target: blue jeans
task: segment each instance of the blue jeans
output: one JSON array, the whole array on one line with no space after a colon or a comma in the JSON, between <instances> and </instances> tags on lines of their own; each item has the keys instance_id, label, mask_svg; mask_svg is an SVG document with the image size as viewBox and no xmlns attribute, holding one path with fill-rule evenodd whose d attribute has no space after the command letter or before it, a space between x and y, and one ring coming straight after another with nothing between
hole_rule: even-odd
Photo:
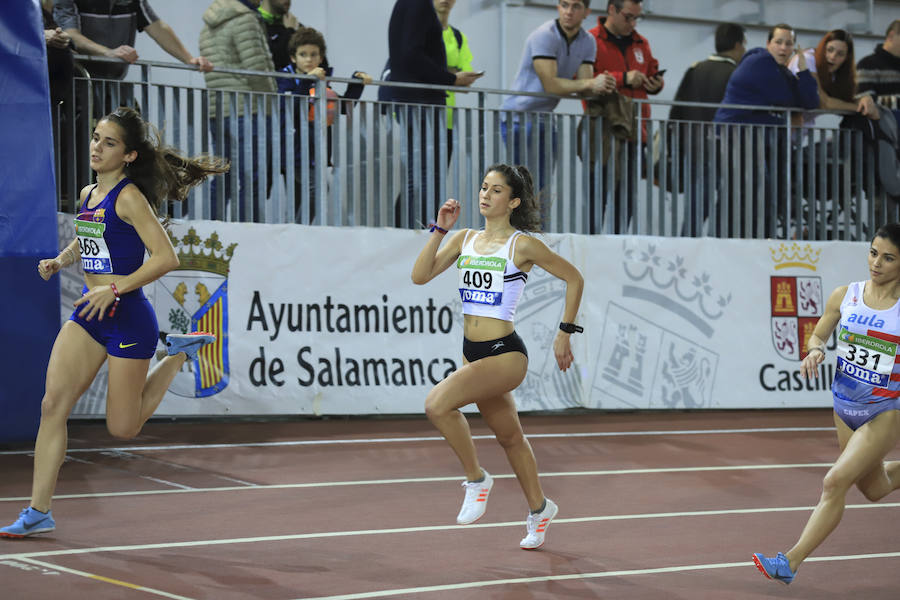
<instances>
[{"instance_id":1,"label":"blue jeans","mask_svg":"<svg viewBox=\"0 0 900 600\"><path fill-rule=\"evenodd\" d=\"M549 119L529 117L523 125L520 121L512 121L512 131L508 132L508 124L505 120L501 122L501 133L505 144L509 135L513 135L512 148L512 161L514 165L524 165L531 171L534 179L536 194L550 184L550 176L555 168L557 152L557 132L552 126L548 127L546 123ZM550 159L549 164L546 158L547 128L551 129L550 136L551 140ZM534 136L537 136L536 157L532 149ZM524 148L522 144L522 132L524 128Z\"/></svg>"},{"instance_id":2,"label":"blue jeans","mask_svg":"<svg viewBox=\"0 0 900 600\"><path fill-rule=\"evenodd\" d=\"M232 221L261 221L259 208L265 199L265 191L259 188L257 168L261 158L256 148L259 131L258 123L256 117L251 117L251 135L249 141L244 135L244 116L237 116L237 155L232 155L231 117L224 117L222 121L224 130L222 139L219 141L218 120L211 120L211 138L214 154L230 161L231 171L224 175L224 206L226 213L220 210L218 193L218 177L212 178L211 187L210 218L224 220L229 203L236 197L238 212L230 216ZM236 170L238 177L238 189L235 195L232 189L232 175ZM266 122L267 134L271 129L271 122L267 117ZM264 159L267 165L271 168L271 161ZM271 149L267 148L266 155Z\"/></svg>"}]
</instances>

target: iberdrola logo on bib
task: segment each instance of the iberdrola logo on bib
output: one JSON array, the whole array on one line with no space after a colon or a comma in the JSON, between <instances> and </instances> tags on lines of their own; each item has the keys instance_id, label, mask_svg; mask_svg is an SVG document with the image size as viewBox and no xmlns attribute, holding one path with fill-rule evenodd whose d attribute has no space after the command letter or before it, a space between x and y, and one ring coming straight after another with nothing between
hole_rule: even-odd
<instances>
[{"instance_id":1,"label":"iberdrola logo on bib","mask_svg":"<svg viewBox=\"0 0 900 600\"><path fill-rule=\"evenodd\" d=\"M180 266L155 282L153 302L161 332L187 333L202 331L214 334L217 340L198 351L197 359L188 363L187 368L177 375L169 389L174 394L185 397L203 397L215 395L226 387L229 381L228 325L228 279L229 265L238 244L233 243L225 247L214 230L205 239L198 235L194 225L179 235L187 226L183 223L173 223L169 235L180 261Z\"/></svg>"},{"instance_id":2,"label":"iberdrola logo on bib","mask_svg":"<svg viewBox=\"0 0 900 600\"><path fill-rule=\"evenodd\" d=\"M474 268L501 271L505 270L506 259L496 257L484 256L473 256L466 255L458 257L457 268Z\"/></svg>"}]
</instances>

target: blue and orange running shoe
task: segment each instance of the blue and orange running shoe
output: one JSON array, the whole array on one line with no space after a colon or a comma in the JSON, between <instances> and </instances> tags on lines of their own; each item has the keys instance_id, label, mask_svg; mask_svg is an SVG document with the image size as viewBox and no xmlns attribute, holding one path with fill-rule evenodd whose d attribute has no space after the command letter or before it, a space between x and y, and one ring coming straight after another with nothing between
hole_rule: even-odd
<instances>
[{"instance_id":1,"label":"blue and orange running shoe","mask_svg":"<svg viewBox=\"0 0 900 600\"><path fill-rule=\"evenodd\" d=\"M0 537L19 539L35 534L51 532L55 530L55 522L52 516L52 510L45 513L38 511L30 506L21 511L18 519L12 524L6 527L0 528Z\"/></svg>"},{"instance_id":2,"label":"blue and orange running shoe","mask_svg":"<svg viewBox=\"0 0 900 600\"><path fill-rule=\"evenodd\" d=\"M774 558L768 558L761 554L757 553L753 554L753 560L758 570L762 573L769 579L775 580L787 585L791 583L797 573L790 569L789 561L783 553L779 552Z\"/></svg>"},{"instance_id":3,"label":"blue and orange running shoe","mask_svg":"<svg viewBox=\"0 0 900 600\"><path fill-rule=\"evenodd\" d=\"M203 347L216 341L216 336L206 332L194 332L187 334L167 334L166 339L167 353L173 356L183 351L187 356L188 360L196 360L197 352Z\"/></svg>"}]
</instances>

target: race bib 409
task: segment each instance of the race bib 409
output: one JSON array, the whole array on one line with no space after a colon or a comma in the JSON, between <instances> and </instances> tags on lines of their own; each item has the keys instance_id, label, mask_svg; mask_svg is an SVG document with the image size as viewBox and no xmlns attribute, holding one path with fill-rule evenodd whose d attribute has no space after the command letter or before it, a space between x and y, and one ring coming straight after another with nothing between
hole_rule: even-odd
<instances>
[{"instance_id":1,"label":"race bib 409","mask_svg":"<svg viewBox=\"0 0 900 600\"><path fill-rule=\"evenodd\" d=\"M464 255L458 258L457 265L459 272L459 288L462 301L490 305L500 305L502 297L506 259L495 257L472 256Z\"/></svg>"}]
</instances>

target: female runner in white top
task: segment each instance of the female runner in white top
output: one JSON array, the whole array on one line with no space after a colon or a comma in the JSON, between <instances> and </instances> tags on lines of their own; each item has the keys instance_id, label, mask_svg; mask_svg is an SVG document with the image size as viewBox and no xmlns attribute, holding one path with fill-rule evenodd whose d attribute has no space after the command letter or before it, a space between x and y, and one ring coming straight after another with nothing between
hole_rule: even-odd
<instances>
[{"instance_id":1,"label":"female runner in white top","mask_svg":"<svg viewBox=\"0 0 900 600\"><path fill-rule=\"evenodd\" d=\"M836 351L837 370L832 387L834 406L834 419L840 451L837 460L824 477L821 496L798 540L790 550L770 558L759 553L752 555L756 566L766 577L789 585L793 580L800 565L829 535L838 525L842 518L849 489L855 485L869 501L878 501L900 487L900 460L885 461L900 439L900 368L900 224L894 223L878 228L872 241L868 256L869 280L835 288L827 301L824 311L807 343L807 353L800 370L806 378L819 377L819 365L825 360L826 344L836 327L840 326Z\"/></svg>"},{"instance_id":2,"label":"female runner in white top","mask_svg":"<svg viewBox=\"0 0 900 600\"><path fill-rule=\"evenodd\" d=\"M462 366L434 387L426 399L425 412L456 453L465 472L466 497L457 520L460 524L472 523L484 514L487 497L493 482L491 476L481 468L467 421L459 409L473 402L505 451L509 462L524 492L530 511L527 521L527 534L520 544L523 549L534 549L542 546L547 527L557 511L557 505L543 495L533 451L523 433L511 392L525 379L528 361L523 344L507 343L510 351L489 351L501 341L516 340L511 310L495 312L497 317L485 316L486 311L464 310L465 352ZM532 235L517 235L519 231L540 231L540 209L534 196L532 176L524 166L494 165L486 172L479 195L479 209L485 220L484 230L476 233L466 230L457 231L440 247L445 233L457 222L461 205L454 199L448 199L439 210L435 228L412 269L412 281L417 284L425 284L454 264L461 255L465 240L480 257L496 257L513 235L517 237L509 246L512 265L506 264L506 291L521 291L521 277L537 265L567 283L563 319L566 329L572 329L583 291L583 278L576 268ZM560 330L552 344L559 368L564 371L574 362L568 333ZM467 349L473 347L485 349L474 356ZM486 347L479 342L495 342Z\"/></svg>"}]
</instances>

